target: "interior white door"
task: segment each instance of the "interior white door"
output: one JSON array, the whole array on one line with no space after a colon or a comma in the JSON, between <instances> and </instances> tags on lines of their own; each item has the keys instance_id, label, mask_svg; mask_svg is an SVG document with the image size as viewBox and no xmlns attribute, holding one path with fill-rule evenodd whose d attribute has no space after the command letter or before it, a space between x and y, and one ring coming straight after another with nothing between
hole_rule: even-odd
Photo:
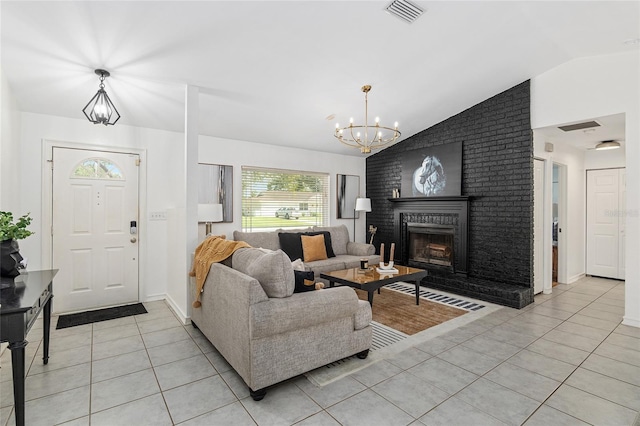
<instances>
[{"instance_id":1,"label":"interior white door","mask_svg":"<svg viewBox=\"0 0 640 426\"><path fill-rule=\"evenodd\" d=\"M534 159L534 295L543 291L544 287L544 206L544 160Z\"/></svg>"},{"instance_id":2,"label":"interior white door","mask_svg":"<svg viewBox=\"0 0 640 426\"><path fill-rule=\"evenodd\" d=\"M619 172L619 224L619 255L618 264L619 269L618 278L625 279L625 265L626 249L625 251L626 243L625 231L626 221L626 169L621 169Z\"/></svg>"},{"instance_id":3,"label":"interior white door","mask_svg":"<svg viewBox=\"0 0 640 426\"><path fill-rule=\"evenodd\" d=\"M587 263L586 274L618 279L624 278L624 269L620 269L621 246L620 229L624 230L624 219L621 215L621 205L624 206L624 202L620 203L620 183L621 169L606 169L602 170L587 170Z\"/></svg>"},{"instance_id":4,"label":"interior white door","mask_svg":"<svg viewBox=\"0 0 640 426\"><path fill-rule=\"evenodd\" d=\"M138 301L138 239L137 228L132 230L133 222L138 223L138 170L139 158L137 154L118 153L54 147L53 154L52 221L53 267L59 269L55 281L56 295L53 306L54 312L66 312L84 310Z\"/></svg>"}]
</instances>

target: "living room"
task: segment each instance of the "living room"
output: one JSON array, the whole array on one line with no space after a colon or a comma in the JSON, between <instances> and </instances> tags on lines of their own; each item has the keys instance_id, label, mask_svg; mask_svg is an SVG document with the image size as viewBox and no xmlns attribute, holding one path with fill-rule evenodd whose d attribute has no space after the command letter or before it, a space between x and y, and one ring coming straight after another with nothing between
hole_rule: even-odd
<instances>
[{"instance_id":1,"label":"living room","mask_svg":"<svg viewBox=\"0 0 640 426\"><path fill-rule=\"evenodd\" d=\"M252 109L250 94L236 95L230 82L212 89L202 89L190 95L185 87L192 80L160 82L184 100L158 115L148 114L143 118L146 125L129 125L125 118L114 126L94 126L81 116L80 109L95 91L98 81L91 67L112 66L108 63L81 63L68 75L56 74L81 101L76 107L77 114L56 114L56 96L46 96L41 107L33 108L23 95L25 86L15 87L16 66L8 63L12 58L10 51L3 51L2 78L2 151L1 198L2 210L32 214L36 234L20 242L21 252L28 255L29 270L51 268L51 237L46 230L49 193L46 174L52 146L134 151L141 156L139 236L140 245L139 301L165 301L180 319L186 322L190 315L190 298L186 284L191 255L198 242L193 185L197 163L225 164L234 167L234 194L242 194L240 174L242 166L322 172L333 178L339 173L360 177L360 193L378 199L391 198L391 193L375 196L370 193L368 161L374 161L349 148L339 151L323 147L340 144L332 136L334 122L324 121L324 104L315 113L325 134L310 139L307 145L280 145L275 142L284 126L270 136L270 140L240 140L233 137L235 127L265 125L257 116L247 115L219 124L214 134L204 122L216 120L215 111L235 102L249 105L244 113ZM467 98L465 103L444 107L418 123L395 114L395 104L413 98L435 98L438 92L434 87L419 94L404 93L395 100L394 90L387 81L378 88L375 80L370 99L372 113L390 103L382 121L398 119L404 136L411 137L492 98L523 84L530 90L530 128L534 131L532 151L534 157L572 164L568 190L572 197L568 205L567 246L564 276L568 285L585 275L584 220L584 169L598 168L609 160L595 160L596 151L581 151L556 143L554 152L545 151L546 140L538 130L618 114L625 115L624 159L629 183L637 180L640 151L640 107L638 99L638 45L623 45L608 53L585 49L557 60L554 66L480 90ZM629 242L626 246L626 271L624 324L640 327L640 249ZM121 111L131 108L124 103L124 91L140 94L146 84L135 69L115 87L119 71L115 63L105 87ZM330 93L333 98L354 98L348 109L359 115L362 100L358 91L359 85L372 82L357 74L348 82L331 80L337 88ZM640 195L633 191L627 191L626 239L630 242L640 239L640 225L636 218ZM356 220L356 241L368 241L368 224L380 227L377 243L392 241L374 210ZM214 224L214 232L230 236L241 227L242 204L240 195L233 198L233 222ZM21 23L31 11L3 4L3 21L19 16ZM352 234L353 219L335 219L336 203L334 193L330 199L331 225L346 225ZM308 88L301 83L281 92L283 99L290 92L305 90L310 98L317 89L305 78ZM490 71L485 70L473 81L459 82L466 92L471 86L479 86ZM195 134L184 123L185 114L190 120L199 119ZM164 212L166 220L150 220L151 212ZM3 30L3 49L9 41L16 42ZM49 73L45 70L28 68L27 74ZM293 127L298 138L305 139L306 132ZM287 119L296 122L300 117L292 113ZM82 81L82 88L72 80L75 75ZM150 82L163 79L150 74ZM438 6L425 3L427 11ZM405 134L403 122L412 127ZM15 28L16 22L7 22L8 28ZM402 72L394 69L386 72L396 75ZM331 66L321 70L329 76ZM623 38L637 37L637 31ZM47 36L39 32L36 41ZM167 130L165 121L174 127ZM248 60L243 66L253 66Z\"/></svg>"}]
</instances>

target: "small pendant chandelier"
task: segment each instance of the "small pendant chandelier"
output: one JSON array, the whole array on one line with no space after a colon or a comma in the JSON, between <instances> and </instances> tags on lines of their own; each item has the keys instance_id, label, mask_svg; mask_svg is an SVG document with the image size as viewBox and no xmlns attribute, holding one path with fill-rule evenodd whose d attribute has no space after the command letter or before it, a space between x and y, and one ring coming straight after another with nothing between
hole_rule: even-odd
<instances>
[{"instance_id":1,"label":"small pendant chandelier","mask_svg":"<svg viewBox=\"0 0 640 426\"><path fill-rule=\"evenodd\" d=\"M378 149L396 141L401 135L396 121L393 128L380 125L378 116L375 119L375 125L369 126L368 122L368 93L371 89L371 85L364 85L361 89L365 96L365 116L363 125L354 125L351 117L349 126L341 127L337 123L334 135L340 142L348 146L359 148L362 154L370 154L372 149Z\"/></svg>"},{"instance_id":2,"label":"small pendant chandelier","mask_svg":"<svg viewBox=\"0 0 640 426\"><path fill-rule=\"evenodd\" d=\"M104 82L105 78L111 76L108 71L100 69L96 69L95 72L100 78L99 90L88 103L82 111L90 122L96 124L100 123L104 125L113 125L120 119L120 115L104 89Z\"/></svg>"}]
</instances>

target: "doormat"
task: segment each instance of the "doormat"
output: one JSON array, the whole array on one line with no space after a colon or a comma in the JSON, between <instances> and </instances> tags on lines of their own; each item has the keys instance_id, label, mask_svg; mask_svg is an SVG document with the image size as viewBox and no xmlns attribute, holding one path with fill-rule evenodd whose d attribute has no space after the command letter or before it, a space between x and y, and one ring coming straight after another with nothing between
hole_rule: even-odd
<instances>
[{"instance_id":1,"label":"doormat","mask_svg":"<svg viewBox=\"0 0 640 426\"><path fill-rule=\"evenodd\" d=\"M59 316L56 329L61 329L81 325L115 319L129 316L143 314L147 313L147 311L142 303L133 304L96 310L95 310Z\"/></svg>"}]
</instances>

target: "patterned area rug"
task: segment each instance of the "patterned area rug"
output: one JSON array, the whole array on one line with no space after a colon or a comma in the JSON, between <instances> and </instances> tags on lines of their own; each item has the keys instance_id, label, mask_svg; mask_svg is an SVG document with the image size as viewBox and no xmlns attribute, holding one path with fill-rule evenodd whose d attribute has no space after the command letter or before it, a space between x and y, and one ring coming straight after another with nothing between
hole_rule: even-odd
<instances>
[{"instance_id":1,"label":"patterned area rug","mask_svg":"<svg viewBox=\"0 0 640 426\"><path fill-rule=\"evenodd\" d=\"M454 307L420 298L420 304L416 305L415 296L404 292L393 289L382 288L380 294L374 294L372 312L373 320L408 335L412 335L467 313L468 311ZM360 290L355 290L361 300L367 300L367 292Z\"/></svg>"},{"instance_id":2,"label":"patterned area rug","mask_svg":"<svg viewBox=\"0 0 640 426\"><path fill-rule=\"evenodd\" d=\"M435 291L420 287L420 306L415 306L415 285L401 282L382 288L380 294L375 294L373 299L372 344L369 356L364 360L360 360L354 355L305 373L306 377L317 386L324 386L391 356L420 343L425 342L439 335L465 325L501 307L496 305L481 303L473 299ZM392 318L384 319L384 317L393 317L388 312L397 311L403 320L399 322ZM392 299L398 303L390 309L383 307ZM415 312L419 310L418 316L425 317L417 319L406 312ZM430 318L423 312L434 312L435 319ZM360 292L359 297L367 300L367 292ZM396 328L411 331L406 333ZM388 321L392 326L381 322Z\"/></svg>"}]
</instances>

